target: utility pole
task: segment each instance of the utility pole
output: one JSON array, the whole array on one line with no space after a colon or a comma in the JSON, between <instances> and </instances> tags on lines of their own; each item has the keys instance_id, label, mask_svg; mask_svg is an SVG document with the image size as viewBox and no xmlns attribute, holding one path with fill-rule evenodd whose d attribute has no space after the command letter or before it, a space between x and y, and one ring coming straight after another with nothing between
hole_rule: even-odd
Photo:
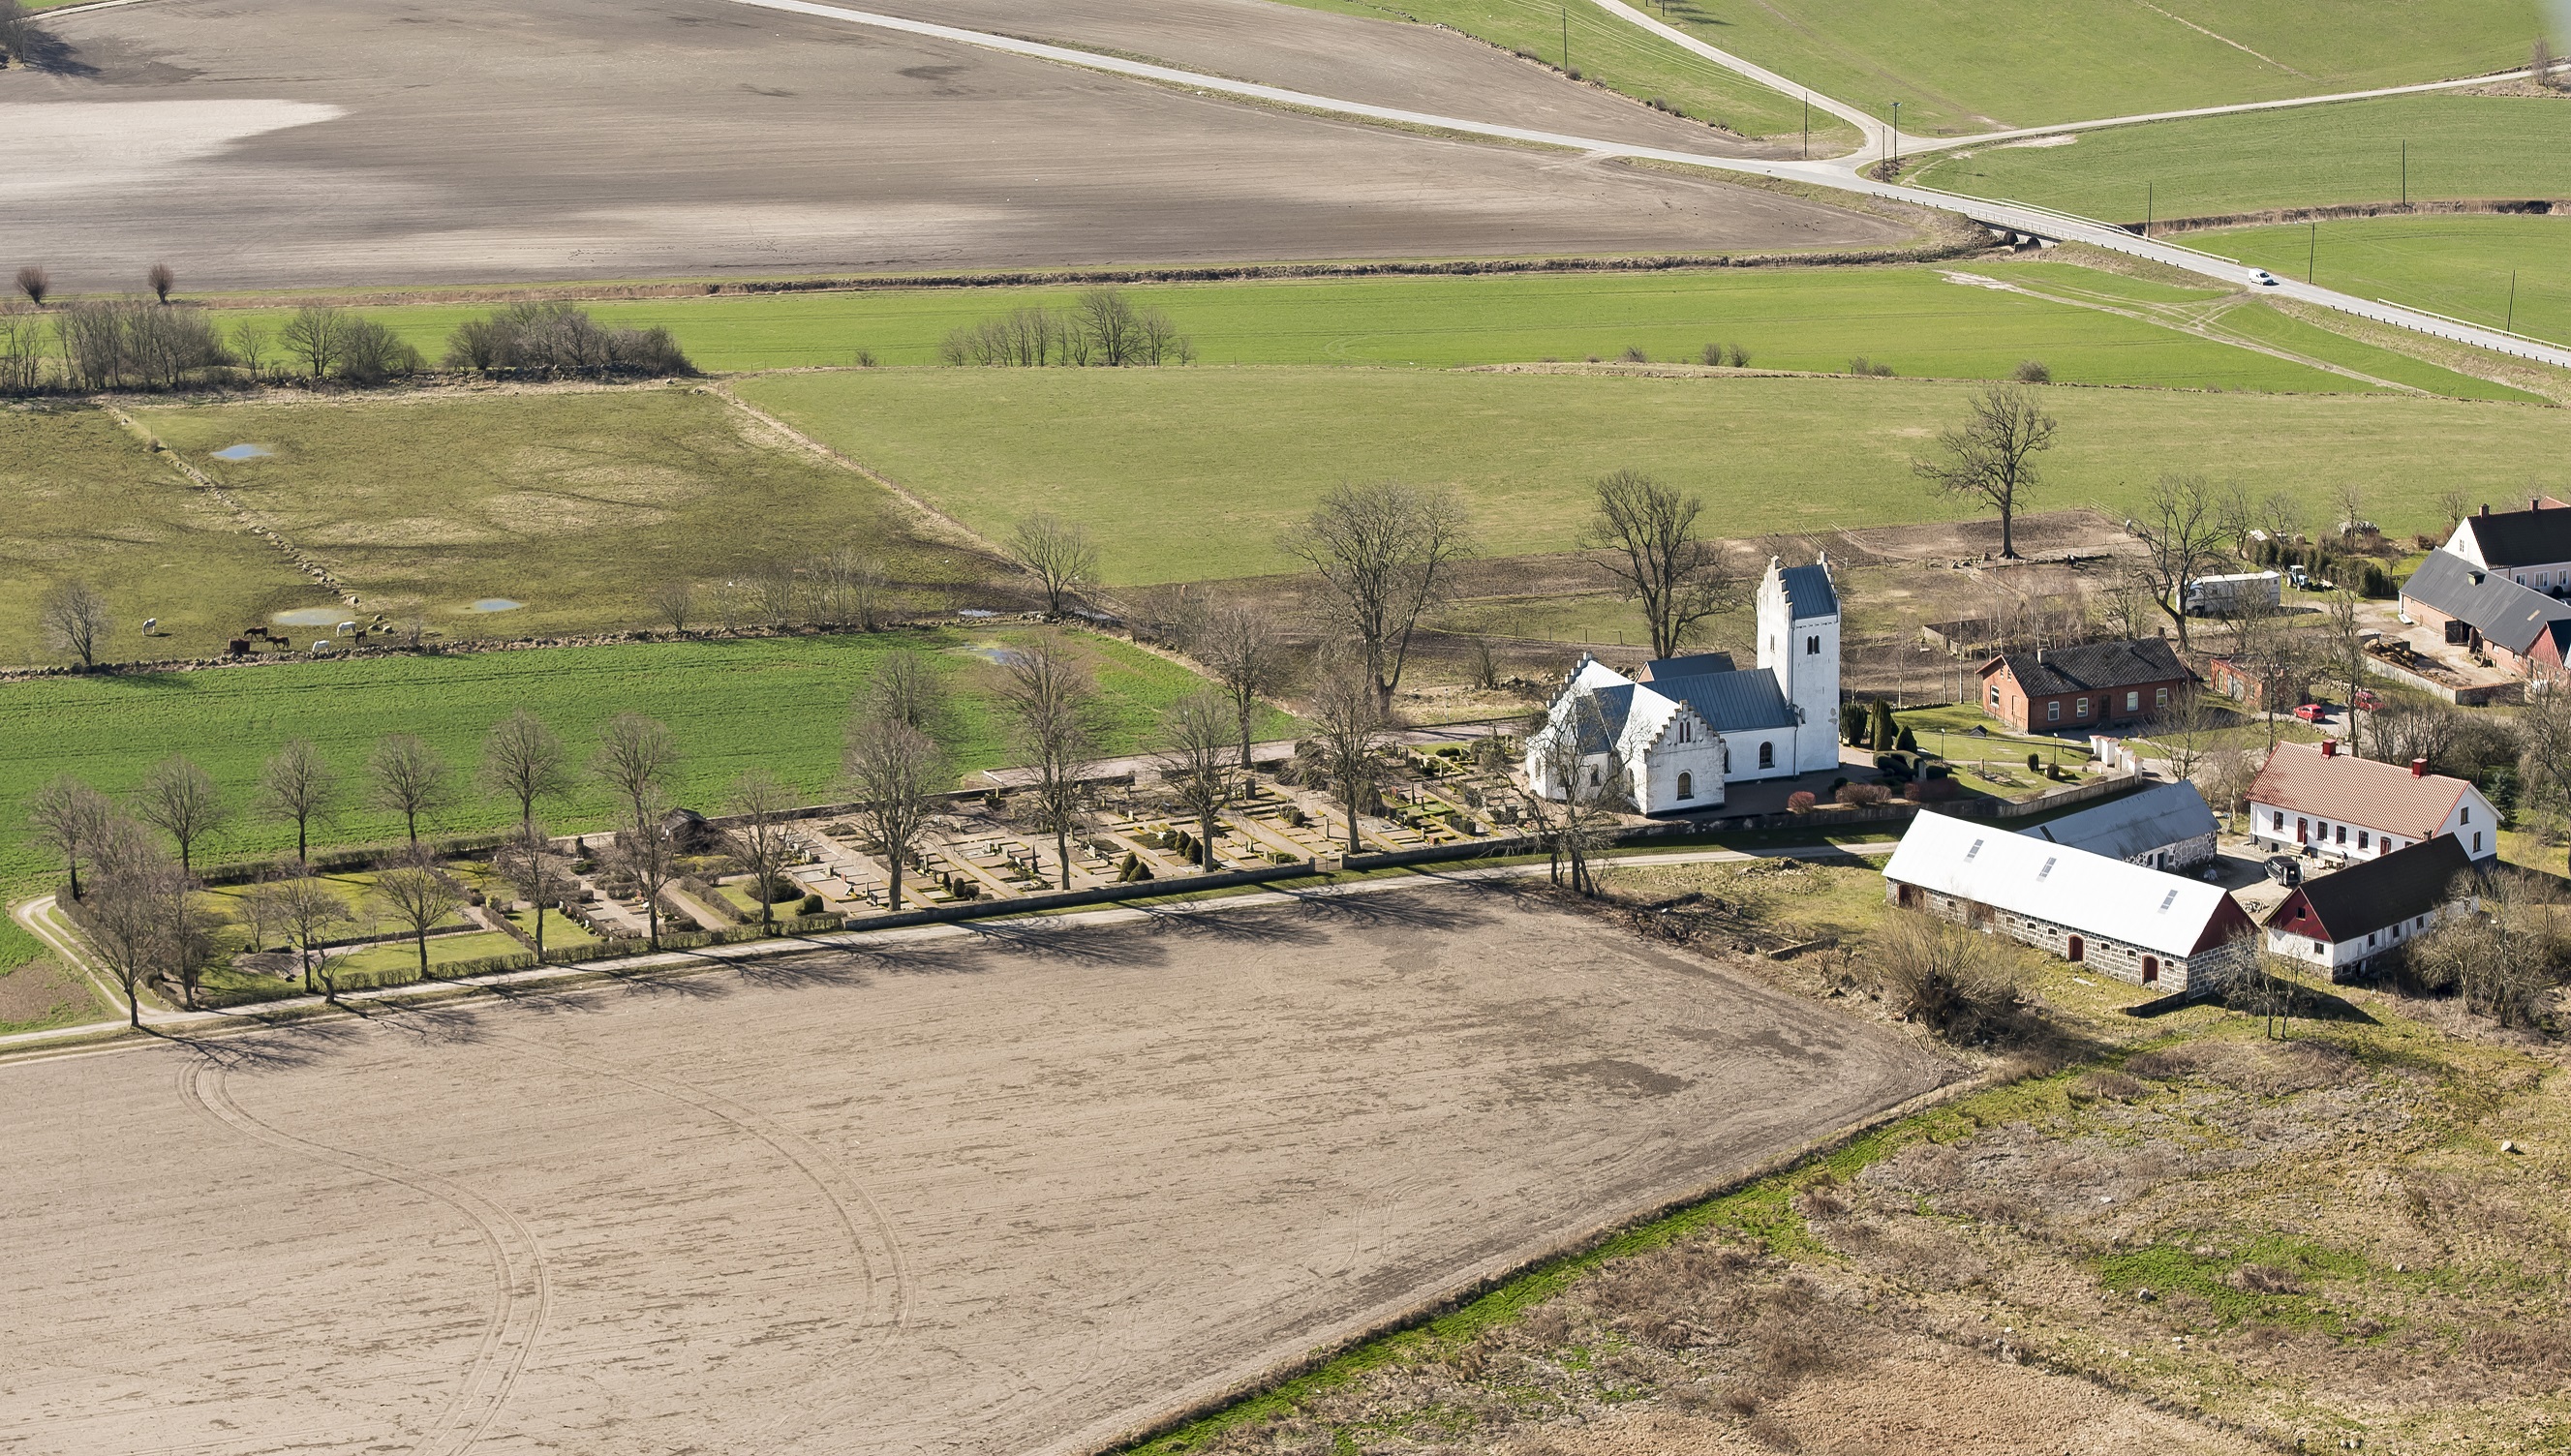
<instances>
[{"instance_id":1,"label":"utility pole","mask_svg":"<svg viewBox=\"0 0 2571 1456\"><path fill-rule=\"evenodd\" d=\"M2316 260L2316 241L2317 225L2315 220L2311 226L2311 232L2308 243L2308 269L2307 280L2309 285L2314 281L2314 271Z\"/></svg>"},{"instance_id":2,"label":"utility pole","mask_svg":"<svg viewBox=\"0 0 2571 1456\"><path fill-rule=\"evenodd\" d=\"M2506 325L2504 325L2504 331L2513 332L2513 320L2514 298L2517 287L2517 270L2512 270Z\"/></svg>"},{"instance_id":3,"label":"utility pole","mask_svg":"<svg viewBox=\"0 0 2571 1456\"><path fill-rule=\"evenodd\" d=\"M1890 136L1888 140L1889 154L1887 161L1887 181L1897 180L1899 161L1899 128L1898 121L1900 102L1896 100L1891 103L1892 116Z\"/></svg>"},{"instance_id":4,"label":"utility pole","mask_svg":"<svg viewBox=\"0 0 2571 1456\"><path fill-rule=\"evenodd\" d=\"M2156 183L2147 183L2147 211L2146 222L2143 236L2148 239L2151 235L2152 226L2155 214L2156 194Z\"/></svg>"}]
</instances>

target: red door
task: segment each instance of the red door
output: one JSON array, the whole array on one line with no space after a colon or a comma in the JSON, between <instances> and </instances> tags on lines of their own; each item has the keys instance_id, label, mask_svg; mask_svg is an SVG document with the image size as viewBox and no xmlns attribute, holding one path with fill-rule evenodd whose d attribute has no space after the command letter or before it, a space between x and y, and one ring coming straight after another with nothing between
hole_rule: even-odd
<instances>
[{"instance_id":1,"label":"red door","mask_svg":"<svg viewBox=\"0 0 2571 1456\"><path fill-rule=\"evenodd\" d=\"M2067 960L2074 962L2082 962L2085 958L2085 947L2083 937L2077 934L2069 935L2067 949Z\"/></svg>"},{"instance_id":2,"label":"red door","mask_svg":"<svg viewBox=\"0 0 2571 1456\"><path fill-rule=\"evenodd\" d=\"M2147 955L2142 958L2142 967L2141 978L2143 983L2149 985L2157 982L2160 968L2157 957Z\"/></svg>"}]
</instances>

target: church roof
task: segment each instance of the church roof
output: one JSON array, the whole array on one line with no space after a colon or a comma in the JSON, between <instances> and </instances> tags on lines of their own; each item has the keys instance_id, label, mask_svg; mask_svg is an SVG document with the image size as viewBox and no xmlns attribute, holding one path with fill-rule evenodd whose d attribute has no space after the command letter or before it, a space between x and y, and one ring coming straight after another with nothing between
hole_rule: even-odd
<instances>
[{"instance_id":1,"label":"church roof","mask_svg":"<svg viewBox=\"0 0 2571 1456\"><path fill-rule=\"evenodd\" d=\"M1695 674L1654 683L1651 690L1689 706L1717 733L1791 728L1798 723L1794 707L1788 702L1775 676L1764 668L1728 672Z\"/></svg>"},{"instance_id":2,"label":"church roof","mask_svg":"<svg viewBox=\"0 0 2571 1456\"><path fill-rule=\"evenodd\" d=\"M1826 565L1817 564L1781 568L1780 574L1791 618L1795 620L1807 620L1838 615L1839 607Z\"/></svg>"},{"instance_id":3,"label":"church roof","mask_svg":"<svg viewBox=\"0 0 2571 1456\"><path fill-rule=\"evenodd\" d=\"M1661 683L1678 678L1736 671L1737 664L1729 653L1709 652L1656 660L1647 664L1638 675L1638 682Z\"/></svg>"}]
</instances>

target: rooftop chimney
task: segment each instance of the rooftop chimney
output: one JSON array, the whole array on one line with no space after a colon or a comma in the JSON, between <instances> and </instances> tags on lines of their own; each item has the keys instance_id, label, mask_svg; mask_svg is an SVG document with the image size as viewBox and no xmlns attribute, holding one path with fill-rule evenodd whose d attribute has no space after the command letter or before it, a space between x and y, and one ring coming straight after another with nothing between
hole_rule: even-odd
<instances>
[{"instance_id":1,"label":"rooftop chimney","mask_svg":"<svg viewBox=\"0 0 2571 1456\"><path fill-rule=\"evenodd\" d=\"M2427 773L2427 760L2423 757L2414 757L2410 762L2411 775L2415 778L2424 778Z\"/></svg>"},{"instance_id":2,"label":"rooftop chimney","mask_svg":"<svg viewBox=\"0 0 2571 1456\"><path fill-rule=\"evenodd\" d=\"M2320 745L2322 756L2329 758L2336 756L2338 744L2336 739L2324 738Z\"/></svg>"},{"instance_id":3,"label":"rooftop chimney","mask_svg":"<svg viewBox=\"0 0 2571 1456\"><path fill-rule=\"evenodd\" d=\"M2486 517L2490 515L2490 508L2487 503L2483 503L2480 507L2479 515Z\"/></svg>"}]
</instances>

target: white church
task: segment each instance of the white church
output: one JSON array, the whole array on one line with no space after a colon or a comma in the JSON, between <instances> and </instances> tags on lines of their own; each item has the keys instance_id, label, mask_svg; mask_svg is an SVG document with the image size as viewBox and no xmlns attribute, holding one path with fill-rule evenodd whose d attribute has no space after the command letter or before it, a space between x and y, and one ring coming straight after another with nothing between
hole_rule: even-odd
<instances>
[{"instance_id":1,"label":"white church","mask_svg":"<svg viewBox=\"0 0 2571 1456\"><path fill-rule=\"evenodd\" d=\"M1722 807L1728 782L1784 777L1834 768L1839 762L1840 612L1825 553L1813 565L1786 568L1773 558L1757 592L1758 667L1742 671L1724 653L1655 660L1633 679L1585 656L1549 709L1546 725L1529 739L1526 764L1532 790L1551 798L1601 791L1620 770L1638 811L1651 816ZM1554 750L1567 734L1577 734L1580 751L1573 783L1558 782L1557 766L1569 757Z\"/></svg>"}]
</instances>

